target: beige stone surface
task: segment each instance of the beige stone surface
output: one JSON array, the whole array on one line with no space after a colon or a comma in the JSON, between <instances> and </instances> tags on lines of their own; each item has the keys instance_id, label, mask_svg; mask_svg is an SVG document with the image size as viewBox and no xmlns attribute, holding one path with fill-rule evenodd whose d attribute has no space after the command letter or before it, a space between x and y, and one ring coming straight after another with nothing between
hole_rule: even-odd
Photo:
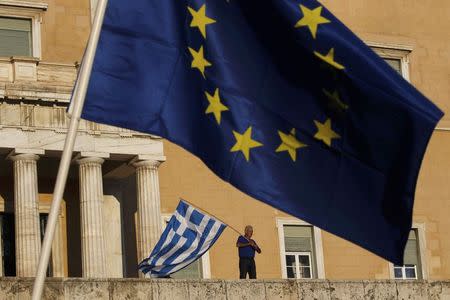
<instances>
[{"instance_id":1,"label":"beige stone surface","mask_svg":"<svg viewBox=\"0 0 450 300\"><path fill-rule=\"evenodd\" d=\"M299 299L304 300L327 300L331 299L330 285L328 281L320 280L322 281L314 280L304 280L300 281L296 281L298 288Z\"/></svg>"},{"instance_id":2,"label":"beige stone surface","mask_svg":"<svg viewBox=\"0 0 450 300\"><path fill-rule=\"evenodd\" d=\"M282 299L291 300L299 299L299 293L298 289L297 282L293 280L287 280L285 281L265 281L265 299L270 300Z\"/></svg>"},{"instance_id":3,"label":"beige stone surface","mask_svg":"<svg viewBox=\"0 0 450 300\"><path fill-rule=\"evenodd\" d=\"M120 203L114 196L104 196L103 209L103 224L105 247L106 269L107 277L118 278L122 278L123 276L122 238L121 215Z\"/></svg>"},{"instance_id":4,"label":"beige stone surface","mask_svg":"<svg viewBox=\"0 0 450 300\"><path fill-rule=\"evenodd\" d=\"M240 281L226 281L226 293L227 299L234 300L243 299L241 300L261 299L265 299L265 286L264 282L260 281L250 280L242 280Z\"/></svg>"},{"instance_id":5,"label":"beige stone surface","mask_svg":"<svg viewBox=\"0 0 450 300\"><path fill-rule=\"evenodd\" d=\"M395 282L391 281L378 281L376 282L368 281L364 283L364 292L365 298L373 300L393 300L397 299L397 287Z\"/></svg>"},{"instance_id":6,"label":"beige stone surface","mask_svg":"<svg viewBox=\"0 0 450 300\"><path fill-rule=\"evenodd\" d=\"M224 281L216 280L210 280L206 281L194 281L189 283L189 300L201 300L203 299L208 300L223 300L227 299L226 292L226 284Z\"/></svg>"},{"instance_id":7,"label":"beige stone surface","mask_svg":"<svg viewBox=\"0 0 450 300\"><path fill-rule=\"evenodd\" d=\"M103 280L94 279L90 280L72 280L64 282L64 299L68 299L87 300L91 299L106 300L110 300L110 282L107 280Z\"/></svg>"},{"instance_id":8,"label":"beige stone surface","mask_svg":"<svg viewBox=\"0 0 450 300\"><path fill-rule=\"evenodd\" d=\"M212 299L216 300L251 299L274 300L279 299L326 300L334 299L338 300L361 299L367 300L386 299L393 299L397 300L412 299L448 300L450 281L419 281L413 282L397 281L323 281L253 280L238 280L234 281L212 280L130 279L73 279L47 279L43 299L72 299L76 300L93 299L149 299L160 300L164 299L177 300L195 300ZM33 282L31 278L0 278L0 299L30 299ZM365 287L369 287L373 292L368 291ZM398 289L398 293L392 293Z\"/></svg>"},{"instance_id":9,"label":"beige stone surface","mask_svg":"<svg viewBox=\"0 0 450 300\"><path fill-rule=\"evenodd\" d=\"M158 300L177 300L188 299L189 295L189 285L186 281L182 280L171 280L157 279L152 282L153 294L153 299Z\"/></svg>"},{"instance_id":10,"label":"beige stone surface","mask_svg":"<svg viewBox=\"0 0 450 300\"><path fill-rule=\"evenodd\" d=\"M407 281L405 282L400 283L402 284L397 283L398 299L400 300L404 300L408 299L413 300L422 300L429 299L429 293L428 286L427 282L421 281Z\"/></svg>"},{"instance_id":11,"label":"beige stone surface","mask_svg":"<svg viewBox=\"0 0 450 300\"><path fill-rule=\"evenodd\" d=\"M355 300L363 300L365 296L364 285L359 282L348 282L338 281L336 282L330 282L330 295L332 300L342 299Z\"/></svg>"},{"instance_id":12,"label":"beige stone surface","mask_svg":"<svg viewBox=\"0 0 450 300\"><path fill-rule=\"evenodd\" d=\"M152 283L146 282L134 282L130 283L130 281L116 281L111 283L111 299L114 300L130 299L142 300L153 299L153 294Z\"/></svg>"},{"instance_id":13,"label":"beige stone surface","mask_svg":"<svg viewBox=\"0 0 450 300\"><path fill-rule=\"evenodd\" d=\"M15 299L15 280L0 280L0 299L10 300Z\"/></svg>"},{"instance_id":14,"label":"beige stone surface","mask_svg":"<svg viewBox=\"0 0 450 300\"><path fill-rule=\"evenodd\" d=\"M437 298L438 296L440 300L450 300L450 282L448 281L444 281L446 282L441 282L441 292L437 294Z\"/></svg>"}]
</instances>

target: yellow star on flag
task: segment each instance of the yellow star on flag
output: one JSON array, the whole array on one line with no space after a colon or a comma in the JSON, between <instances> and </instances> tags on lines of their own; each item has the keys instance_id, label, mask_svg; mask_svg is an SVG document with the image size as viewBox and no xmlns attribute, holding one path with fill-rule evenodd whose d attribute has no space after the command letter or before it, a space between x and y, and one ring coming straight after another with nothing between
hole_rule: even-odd
<instances>
[{"instance_id":1,"label":"yellow star on flag","mask_svg":"<svg viewBox=\"0 0 450 300\"><path fill-rule=\"evenodd\" d=\"M314 51L314 54L321 59L332 66L340 70L346 69L345 68L345 67L334 60L334 48L332 48L328 53L327 55L322 55L321 53Z\"/></svg>"},{"instance_id":2,"label":"yellow star on flag","mask_svg":"<svg viewBox=\"0 0 450 300\"><path fill-rule=\"evenodd\" d=\"M248 162L250 158L250 152L251 148L260 147L264 145L251 138L252 131L252 127L251 126L242 134L241 134L235 131L233 131L236 140L236 144L232 147L230 151L233 152L241 151L245 157Z\"/></svg>"},{"instance_id":3,"label":"yellow star on flag","mask_svg":"<svg viewBox=\"0 0 450 300\"><path fill-rule=\"evenodd\" d=\"M221 120L221 112L230 110L226 106L221 103L221 101L218 88L216 88L214 94L215 95L211 95L207 92L205 92L206 97L209 102L209 105L205 113L207 114L209 113L213 113L218 124L220 124Z\"/></svg>"},{"instance_id":4,"label":"yellow star on flag","mask_svg":"<svg viewBox=\"0 0 450 300\"><path fill-rule=\"evenodd\" d=\"M211 66L211 63L204 58L204 55L203 46L201 46L198 52L193 49L189 47L189 50L192 56L193 60L191 66L192 68L196 68L199 69L199 70L204 78L205 78L205 73L204 75L205 69L205 68Z\"/></svg>"},{"instance_id":5,"label":"yellow star on flag","mask_svg":"<svg viewBox=\"0 0 450 300\"><path fill-rule=\"evenodd\" d=\"M296 161L297 149L304 147L307 147L307 145L300 142L295 136L296 132L295 128L293 128L289 134L286 134L280 131L278 131L278 133L282 142L280 146L276 149L276 152L288 151L289 154L293 161Z\"/></svg>"},{"instance_id":6,"label":"yellow star on flag","mask_svg":"<svg viewBox=\"0 0 450 300\"><path fill-rule=\"evenodd\" d=\"M340 138L340 137L337 133L332 130L331 125L331 121L332 120L328 119L323 123L314 120L314 122L317 128L317 132L314 137L315 138L322 141L329 146L331 146L331 143L332 139Z\"/></svg>"},{"instance_id":7,"label":"yellow star on flag","mask_svg":"<svg viewBox=\"0 0 450 300\"><path fill-rule=\"evenodd\" d=\"M300 8L303 14L303 17L295 24L295 28L298 28L303 26L307 26L312 34L313 38L317 38L316 37L317 30L319 25L322 24L330 23L331 21L321 16L322 8L324 7L320 6L311 10L308 8L300 4Z\"/></svg>"},{"instance_id":8,"label":"yellow star on flag","mask_svg":"<svg viewBox=\"0 0 450 300\"><path fill-rule=\"evenodd\" d=\"M338 108L342 110L346 110L350 107L349 106L340 100L340 98L339 94L337 90L332 93L324 89L323 90L324 94L332 101L335 106L336 104Z\"/></svg>"},{"instance_id":9,"label":"yellow star on flag","mask_svg":"<svg viewBox=\"0 0 450 300\"><path fill-rule=\"evenodd\" d=\"M190 24L190 27L198 27L199 30L204 38L206 39L206 26L210 24L212 24L216 22L216 20L212 19L207 16L206 15L206 4L203 4L198 11L196 11L190 7L188 6L189 11L192 16L192 20Z\"/></svg>"}]
</instances>

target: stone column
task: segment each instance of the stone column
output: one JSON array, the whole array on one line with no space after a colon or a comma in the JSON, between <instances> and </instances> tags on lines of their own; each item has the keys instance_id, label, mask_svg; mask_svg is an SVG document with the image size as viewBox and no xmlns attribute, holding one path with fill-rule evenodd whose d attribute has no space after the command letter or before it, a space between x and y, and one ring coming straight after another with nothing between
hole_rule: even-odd
<instances>
[{"instance_id":1,"label":"stone column","mask_svg":"<svg viewBox=\"0 0 450 300\"><path fill-rule=\"evenodd\" d=\"M14 167L14 203L15 221L16 275L19 277L35 277L41 248L39 214L38 193L37 168L37 161L40 156L33 154L18 154L11 157Z\"/></svg>"},{"instance_id":2,"label":"stone column","mask_svg":"<svg viewBox=\"0 0 450 300\"><path fill-rule=\"evenodd\" d=\"M158 169L160 162L155 160L143 160L132 163L136 169L137 195L137 252L138 263L148 256L159 239L162 232L162 222L160 204Z\"/></svg>"},{"instance_id":3,"label":"stone column","mask_svg":"<svg viewBox=\"0 0 450 300\"><path fill-rule=\"evenodd\" d=\"M77 162L79 166L80 202L81 226L82 258L82 276L90 278L94 277L99 278L106 277L106 265L105 246L103 226L103 192L102 167L103 159L95 157L79 158Z\"/></svg>"}]
</instances>

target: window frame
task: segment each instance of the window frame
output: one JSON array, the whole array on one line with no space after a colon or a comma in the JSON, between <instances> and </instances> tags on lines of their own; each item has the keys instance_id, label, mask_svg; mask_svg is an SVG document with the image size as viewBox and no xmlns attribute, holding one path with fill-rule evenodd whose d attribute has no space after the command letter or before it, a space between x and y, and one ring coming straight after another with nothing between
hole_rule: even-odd
<instances>
[{"instance_id":1,"label":"window frame","mask_svg":"<svg viewBox=\"0 0 450 300\"><path fill-rule=\"evenodd\" d=\"M428 271L426 257L426 246L425 227L425 223L416 223L414 222L411 229L416 231L416 235L418 251L418 256L420 268L421 279L423 280L428 279ZM416 265L416 279L409 278L405 278L404 266L397 266L402 268L402 272L403 278L396 278L394 270L395 265L389 261L389 268L390 278L396 280L415 280L419 279L417 267Z\"/></svg>"},{"instance_id":2,"label":"window frame","mask_svg":"<svg viewBox=\"0 0 450 300\"><path fill-rule=\"evenodd\" d=\"M41 59L42 54L41 53L41 28L43 12L47 9L47 3L39 3L19 1L10 1L0 0L0 17L9 18L15 18L31 20L31 57Z\"/></svg>"},{"instance_id":3,"label":"window frame","mask_svg":"<svg viewBox=\"0 0 450 300\"><path fill-rule=\"evenodd\" d=\"M211 279L211 274L210 259L209 250L204 253L200 259L201 259L202 274L202 279ZM172 216L172 214L161 214L162 220L162 230L164 231L165 228L167 224Z\"/></svg>"},{"instance_id":4,"label":"window frame","mask_svg":"<svg viewBox=\"0 0 450 300\"><path fill-rule=\"evenodd\" d=\"M312 241L313 241L312 245L314 248L315 262L311 256L311 278L304 278L308 280L321 279L325 279L325 274L323 253L322 238L321 229L310 224L302 220L294 218L276 218L276 226L278 230L279 245L280 249L281 273L283 279L288 279L287 275L286 256L289 253L301 253L299 252L285 252L284 236L284 232L283 228L285 225L304 226L308 226L312 228ZM314 268L317 278L314 277Z\"/></svg>"},{"instance_id":5,"label":"window frame","mask_svg":"<svg viewBox=\"0 0 450 300\"><path fill-rule=\"evenodd\" d=\"M394 44L375 42L370 41L365 43L377 54L384 59L395 59L400 60L401 72L402 77L410 83L410 75L409 66L410 62L409 57L413 49L411 46L406 45Z\"/></svg>"},{"instance_id":6,"label":"window frame","mask_svg":"<svg viewBox=\"0 0 450 300\"><path fill-rule=\"evenodd\" d=\"M417 274L417 266L415 265L412 266L414 267L407 267L406 265L400 266L395 266L394 264L394 276L396 280L416 280L418 279ZM406 270L407 268L410 269L414 268L415 273L415 277L413 278L406 277ZM402 277L401 278L397 277L395 277L395 269L400 269L402 273Z\"/></svg>"},{"instance_id":7,"label":"window frame","mask_svg":"<svg viewBox=\"0 0 450 300\"><path fill-rule=\"evenodd\" d=\"M305 267L300 267L300 263L299 258L301 256L308 256L309 264L308 269L309 267L310 273L310 277L304 277L288 278L287 274L286 275L287 279L313 279L313 260L312 256L310 252L286 252L285 255L285 260L287 255L288 257L289 255L294 256L295 260L295 268L296 274L301 274L300 269L303 268L307 268ZM287 273L287 269L288 267L286 265L286 273Z\"/></svg>"}]
</instances>

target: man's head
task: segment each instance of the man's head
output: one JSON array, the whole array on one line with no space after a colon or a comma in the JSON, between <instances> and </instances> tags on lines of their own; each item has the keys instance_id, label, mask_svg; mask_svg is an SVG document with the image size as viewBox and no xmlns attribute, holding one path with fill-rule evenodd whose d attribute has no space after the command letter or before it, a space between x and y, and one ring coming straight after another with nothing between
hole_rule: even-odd
<instances>
[{"instance_id":1,"label":"man's head","mask_svg":"<svg viewBox=\"0 0 450 300\"><path fill-rule=\"evenodd\" d=\"M253 233L253 227L251 225L247 225L245 228L245 235L247 238L251 238Z\"/></svg>"}]
</instances>

